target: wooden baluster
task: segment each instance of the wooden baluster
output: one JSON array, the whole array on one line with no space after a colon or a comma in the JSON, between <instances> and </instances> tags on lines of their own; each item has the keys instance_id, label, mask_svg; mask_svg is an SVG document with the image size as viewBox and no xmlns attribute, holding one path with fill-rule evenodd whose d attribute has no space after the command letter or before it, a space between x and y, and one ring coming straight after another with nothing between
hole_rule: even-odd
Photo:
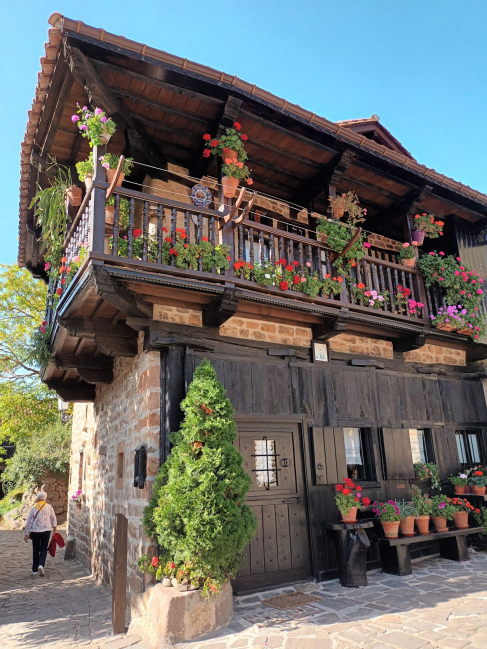
<instances>
[{"instance_id":1,"label":"wooden baluster","mask_svg":"<svg viewBox=\"0 0 487 649\"><path fill-rule=\"evenodd\" d=\"M249 262L252 267L254 266L254 232L253 227L249 227L248 232L249 257ZM253 278L253 271L252 273L252 280Z\"/></svg>"},{"instance_id":2,"label":"wooden baluster","mask_svg":"<svg viewBox=\"0 0 487 649\"><path fill-rule=\"evenodd\" d=\"M406 278L405 271L403 270L401 270L400 275L401 279L401 283L403 287L403 288L407 288ZM409 310L406 302L405 311L405 315L408 315Z\"/></svg>"},{"instance_id":3,"label":"wooden baluster","mask_svg":"<svg viewBox=\"0 0 487 649\"><path fill-rule=\"evenodd\" d=\"M384 269L383 267L380 263L378 267L379 277L378 276L379 281L380 291L384 294L387 290L384 274ZM384 310L390 310L390 309L386 302L384 304ZM390 301L392 306L392 296L390 296Z\"/></svg>"},{"instance_id":4,"label":"wooden baluster","mask_svg":"<svg viewBox=\"0 0 487 649\"><path fill-rule=\"evenodd\" d=\"M299 242L298 247L298 252L299 270L301 274L304 272L304 251L302 242Z\"/></svg>"},{"instance_id":5,"label":"wooden baluster","mask_svg":"<svg viewBox=\"0 0 487 649\"><path fill-rule=\"evenodd\" d=\"M426 301L428 308L429 313L432 314L436 315L438 311L434 310L431 293L431 287L425 289Z\"/></svg>"},{"instance_id":6,"label":"wooden baluster","mask_svg":"<svg viewBox=\"0 0 487 649\"><path fill-rule=\"evenodd\" d=\"M262 231L260 231L259 234L259 257L261 266L263 266L265 262L264 238L264 235Z\"/></svg>"},{"instance_id":7,"label":"wooden baluster","mask_svg":"<svg viewBox=\"0 0 487 649\"><path fill-rule=\"evenodd\" d=\"M163 235L163 206L160 204L158 204L157 209L158 220L157 225L157 246L158 250L157 259L157 263L160 264L162 263L162 257Z\"/></svg>"},{"instance_id":8,"label":"wooden baluster","mask_svg":"<svg viewBox=\"0 0 487 649\"><path fill-rule=\"evenodd\" d=\"M394 314L395 311L394 296L394 287L392 279L391 270L389 267L386 267L387 283L387 287L389 291L390 298L391 304L391 310Z\"/></svg>"},{"instance_id":9,"label":"wooden baluster","mask_svg":"<svg viewBox=\"0 0 487 649\"><path fill-rule=\"evenodd\" d=\"M91 231L91 225L89 217L89 208L85 208L86 227L85 244L88 244L88 246L85 245L85 249L88 249L89 247L90 238L91 234L90 229Z\"/></svg>"},{"instance_id":10,"label":"wooden baluster","mask_svg":"<svg viewBox=\"0 0 487 649\"><path fill-rule=\"evenodd\" d=\"M203 228L202 215L198 213L197 218L197 241L199 244L202 240L203 234ZM203 261L201 257L201 255L198 259L198 270L201 271L203 270Z\"/></svg>"},{"instance_id":11,"label":"wooden baluster","mask_svg":"<svg viewBox=\"0 0 487 649\"><path fill-rule=\"evenodd\" d=\"M279 259L280 259L284 258L285 254L284 244L284 240L282 236L279 236L279 248L278 246L279 252Z\"/></svg>"},{"instance_id":12,"label":"wooden baluster","mask_svg":"<svg viewBox=\"0 0 487 649\"><path fill-rule=\"evenodd\" d=\"M402 284L401 283L399 279L398 269L394 268L393 271L395 290L397 293L397 287ZM397 309L400 314L403 314L404 309L402 305L398 305Z\"/></svg>"},{"instance_id":13,"label":"wooden baluster","mask_svg":"<svg viewBox=\"0 0 487 649\"><path fill-rule=\"evenodd\" d=\"M274 234L272 233L271 232L269 239L269 259L270 263L274 264L275 260L275 250L274 246L275 246Z\"/></svg>"},{"instance_id":14,"label":"wooden baluster","mask_svg":"<svg viewBox=\"0 0 487 649\"><path fill-rule=\"evenodd\" d=\"M313 272L315 269L313 261L313 249L311 245L312 244L308 244L306 248L306 263L311 265L308 266L310 272Z\"/></svg>"},{"instance_id":15,"label":"wooden baluster","mask_svg":"<svg viewBox=\"0 0 487 649\"><path fill-rule=\"evenodd\" d=\"M149 205L149 201L144 201L143 209L142 232L142 261L147 261L148 253L148 223Z\"/></svg>"},{"instance_id":16,"label":"wooden baluster","mask_svg":"<svg viewBox=\"0 0 487 649\"><path fill-rule=\"evenodd\" d=\"M129 213L128 236L128 257L133 259L133 234L134 226L135 206L135 202L134 198L130 198L129 203Z\"/></svg>"},{"instance_id":17,"label":"wooden baluster","mask_svg":"<svg viewBox=\"0 0 487 649\"><path fill-rule=\"evenodd\" d=\"M324 251L325 255L325 262L326 274L332 274L332 268L330 258L329 251L325 249Z\"/></svg>"},{"instance_id":18,"label":"wooden baluster","mask_svg":"<svg viewBox=\"0 0 487 649\"><path fill-rule=\"evenodd\" d=\"M293 243L291 240L287 240L287 246L286 244L287 252L287 259L289 265L292 261L293 259L294 247Z\"/></svg>"},{"instance_id":19,"label":"wooden baluster","mask_svg":"<svg viewBox=\"0 0 487 649\"><path fill-rule=\"evenodd\" d=\"M209 220L209 240L212 244L214 247L216 243L215 232L215 217L211 216Z\"/></svg>"},{"instance_id":20,"label":"wooden baluster","mask_svg":"<svg viewBox=\"0 0 487 649\"><path fill-rule=\"evenodd\" d=\"M189 243L191 239L190 224L190 216L189 211L186 210L184 214L184 229L187 236L187 242Z\"/></svg>"},{"instance_id":21,"label":"wooden baluster","mask_svg":"<svg viewBox=\"0 0 487 649\"><path fill-rule=\"evenodd\" d=\"M238 225L238 259L243 261L244 259L244 230L242 225Z\"/></svg>"},{"instance_id":22,"label":"wooden baluster","mask_svg":"<svg viewBox=\"0 0 487 649\"><path fill-rule=\"evenodd\" d=\"M380 289L380 286L379 286L377 270L376 263L372 262L371 261L370 267L371 271L372 283L374 290L378 291L379 293Z\"/></svg>"},{"instance_id":23,"label":"wooden baluster","mask_svg":"<svg viewBox=\"0 0 487 649\"><path fill-rule=\"evenodd\" d=\"M172 208L171 213L171 220L170 235L173 240L173 244L177 243L176 242L176 234L177 216L177 212L176 208Z\"/></svg>"},{"instance_id":24,"label":"wooden baluster","mask_svg":"<svg viewBox=\"0 0 487 649\"><path fill-rule=\"evenodd\" d=\"M118 254L119 225L120 207L120 195L115 193L114 202L114 210L113 233L113 242L111 254L116 257Z\"/></svg>"},{"instance_id":25,"label":"wooden baluster","mask_svg":"<svg viewBox=\"0 0 487 649\"><path fill-rule=\"evenodd\" d=\"M361 264L358 260L356 268L356 272L357 284L362 283L366 283L363 281L362 274ZM359 300L360 305L363 306L363 300L361 297Z\"/></svg>"}]
</instances>

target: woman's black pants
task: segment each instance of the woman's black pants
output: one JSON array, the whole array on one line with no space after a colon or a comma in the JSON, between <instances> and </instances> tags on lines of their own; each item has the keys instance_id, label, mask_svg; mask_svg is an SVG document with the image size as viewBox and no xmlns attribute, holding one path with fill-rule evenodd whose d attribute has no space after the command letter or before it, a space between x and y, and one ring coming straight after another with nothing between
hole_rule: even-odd
<instances>
[{"instance_id":1,"label":"woman's black pants","mask_svg":"<svg viewBox=\"0 0 487 649\"><path fill-rule=\"evenodd\" d=\"M45 531L43 532L31 532L31 536L33 551L33 557L32 572L37 572L39 565L45 566L46 559L49 541L51 533L50 531Z\"/></svg>"}]
</instances>

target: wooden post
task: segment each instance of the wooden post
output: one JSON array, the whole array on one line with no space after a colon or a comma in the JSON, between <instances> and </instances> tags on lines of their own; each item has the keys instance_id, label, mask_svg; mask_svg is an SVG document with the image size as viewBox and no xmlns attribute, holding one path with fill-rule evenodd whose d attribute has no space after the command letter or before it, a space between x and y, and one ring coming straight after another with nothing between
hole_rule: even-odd
<instances>
[{"instance_id":1,"label":"wooden post","mask_svg":"<svg viewBox=\"0 0 487 649\"><path fill-rule=\"evenodd\" d=\"M126 599L127 569L127 543L128 521L126 517L122 514L117 514L115 522L114 539L114 553L112 595L112 631L113 635L125 633Z\"/></svg>"},{"instance_id":2,"label":"wooden post","mask_svg":"<svg viewBox=\"0 0 487 649\"><path fill-rule=\"evenodd\" d=\"M90 202L90 232L89 251L101 253L105 253L105 214L106 190L95 186L94 185ZM95 146L93 149L93 160L94 168L93 183L100 182L106 183L106 173L99 158L105 154L106 150L106 146Z\"/></svg>"}]
</instances>

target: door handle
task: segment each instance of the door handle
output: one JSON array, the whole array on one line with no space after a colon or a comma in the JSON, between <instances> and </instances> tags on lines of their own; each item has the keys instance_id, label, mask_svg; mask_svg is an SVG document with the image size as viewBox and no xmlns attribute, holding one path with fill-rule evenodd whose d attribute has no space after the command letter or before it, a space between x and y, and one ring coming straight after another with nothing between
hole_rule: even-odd
<instances>
[{"instance_id":1,"label":"door handle","mask_svg":"<svg viewBox=\"0 0 487 649\"><path fill-rule=\"evenodd\" d=\"M302 504L303 502L303 501L301 497L297 497L297 498L282 500L282 504Z\"/></svg>"}]
</instances>

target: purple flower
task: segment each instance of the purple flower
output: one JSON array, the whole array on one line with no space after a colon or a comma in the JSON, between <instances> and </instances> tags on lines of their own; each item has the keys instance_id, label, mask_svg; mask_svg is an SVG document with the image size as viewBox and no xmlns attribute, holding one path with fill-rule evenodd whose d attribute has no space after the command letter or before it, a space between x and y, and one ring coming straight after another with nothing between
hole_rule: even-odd
<instances>
[{"instance_id":1,"label":"purple flower","mask_svg":"<svg viewBox=\"0 0 487 649\"><path fill-rule=\"evenodd\" d=\"M95 115L99 115L103 112L102 109L98 108L96 108L94 112Z\"/></svg>"},{"instance_id":2,"label":"purple flower","mask_svg":"<svg viewBox=\"0 0 487 649\"><path fill-rule=\"evenodd\" d=\"M466 474L461 473L459 477L462 479L466 479L467 478Z\"/></svg>"},{"instance_id":3,"label":"purple flower","mask_svg":"<svg viewBox=\"0 0 487 649\"><path fill-rule=\"evenodd\" d=\"M78 115L73 115L71 118L72 122L74 123L78 122L80 118L79 117Z\"/></svg>"},{"instance_id":4,"label":"purple flower","mask_svg":"<svg viewBox=\"0 0 487 649\"><path fill-rule=\"evenodd\" d=\"M106 162L102 164L102 167L106 168L104 169L109 169L110 167L110 166L108 162Z\"/></svg>"},{"instance_id":5,"label":"purple flower","mask_svg":"<svg viewBox=\"0 0 487 649\"><path fill-rule=\"evenodd\" d=\"M105 116L101 116L100 118L100 122L104 123L105 122L107 121L107 117Z\"/></svg>"},{"instance_id":6,"label":"purple flower","mask_svg":"<svg viewBox=\"0 0 487 649\"><path fill-rule=\"evenodd\" d=\"M85 112L89 111L88 110L87 106L83 106L82 110Z\"/></svg>"},{"instance_id":7,"label":"purple flower","mask_svg":"<svg viewBox=\"0 0 487 649\"><path fill-rule=\"evenodd\" d=\"M359 492L358 491L355 495L357 496L355 497L361 498L361 495L363 495Z\"/></svg>"},{"instance_id":8,"label":"purple flower","mask_svg":"<svg viewBox=\"0 0 487 649\"><path fill-rule=\"evenodd\" d=\"M85 131L89 130L88 129L88 126L84 124L83 124L79 126L79 129Z\"/></svg>"},{"instance_id":9,"label":"purple flower","mask_svg":"<svg viewBox=\"0 0 487 649\"><path fill-rule=\"evenodd\" d=\"M442 502L438 505L439 510L440 509L443 509L446 505L446 503Z\"/></svg>"}]
</instances>

